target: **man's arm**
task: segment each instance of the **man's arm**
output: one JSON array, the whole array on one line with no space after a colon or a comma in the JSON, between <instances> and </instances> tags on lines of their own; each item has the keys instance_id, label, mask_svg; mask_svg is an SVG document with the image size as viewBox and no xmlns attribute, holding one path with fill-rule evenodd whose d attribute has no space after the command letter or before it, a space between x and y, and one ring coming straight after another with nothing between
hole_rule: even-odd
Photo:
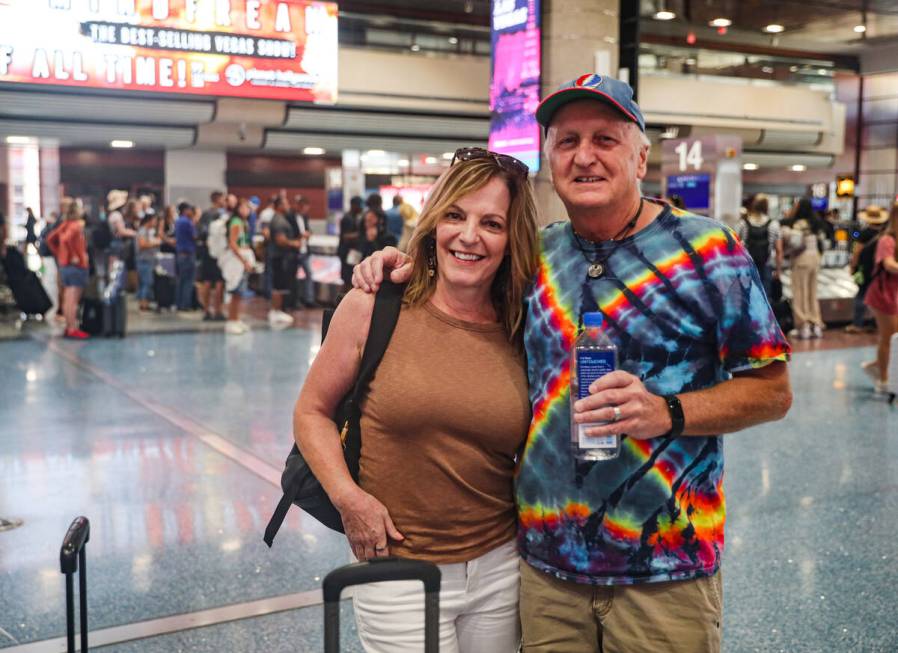
<instances>
[{"instance_id":1,"label":"man's arm","mask_svg":"<svg viewBox=\"0 0 898 653\"><path fill-rule=\"evenodd\" d=\"M785 416L791 406L792 395L786 362L774 361L766 366L737 374L732 379L707 389L678 394L684 412L685 424L683 436L704 436L731 433L765 422L778 420ZM649 392L638 378L626 372L616 371L597 380L590 387L591 394L575 404L577 423L610 422L605 425L586 430L589 435L606 435L622 433L637 439L647 439L667 434L671 429L671 418L664 398ZM612 423L615 405L620 410L620 420Z\"/></svg>"}]
</instances>

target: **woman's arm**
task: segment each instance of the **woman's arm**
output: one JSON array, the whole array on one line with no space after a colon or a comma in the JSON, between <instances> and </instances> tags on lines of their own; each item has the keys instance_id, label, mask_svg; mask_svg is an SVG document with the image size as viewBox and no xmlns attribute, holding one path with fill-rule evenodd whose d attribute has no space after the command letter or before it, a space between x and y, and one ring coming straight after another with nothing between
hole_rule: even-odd
<instances>
[{"instance_id":1,"label":"woman's arm","mask_svg":"<svg viewBox=\"0 0 898 653\"><path fill-rule=\"evenodd\" d=\"M243 257L238 244L242 229L240 224L235 223L230 225L228 232L228 246L231 251L243 265L246 271L252 271L252 266Z\"/></svg>"},{"instance_id":2,"label":"woman's arm","mask_svg":"<svg viewBox=\"0 0 898 653\"><path fill-rule=\"evenodd\" d=\"M346 533L355 554L360 560L388 554L388 538L400 541L404 537L397 531L384 505L360 488L353 479L345 463L339 434L332 418L339 402L354 385L359 370L361 354L367 338L375 297L354 289L341 302L331 321L328 333L309 371L294 410L294 435L297 445L326 492L341 515Z\"/></svg>"}]
</instances>

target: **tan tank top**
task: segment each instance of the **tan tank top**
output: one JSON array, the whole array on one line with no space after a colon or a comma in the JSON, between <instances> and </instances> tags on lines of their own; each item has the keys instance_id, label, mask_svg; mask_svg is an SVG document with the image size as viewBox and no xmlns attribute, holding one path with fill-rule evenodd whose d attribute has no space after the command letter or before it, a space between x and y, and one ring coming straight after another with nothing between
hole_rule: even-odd
<instances>
[{"instance_id":1,"label":"tan tank top","mask_svg":"<svg viewBox=\"0 0 898 653\"><path fill-rule=\"evenodd\" d=\"M509 342L501 325L468 323L448 316L430 304L412 308L403 307L390 345L369 387L369 393L363 405L360 486L385 504L398 530L406 537L402 543L390 542L391 554L444 564L471 560L514 538L516 519L512 487L515 457L525 438L531 416L524 358Z\"/></svg>"}]
</instances>

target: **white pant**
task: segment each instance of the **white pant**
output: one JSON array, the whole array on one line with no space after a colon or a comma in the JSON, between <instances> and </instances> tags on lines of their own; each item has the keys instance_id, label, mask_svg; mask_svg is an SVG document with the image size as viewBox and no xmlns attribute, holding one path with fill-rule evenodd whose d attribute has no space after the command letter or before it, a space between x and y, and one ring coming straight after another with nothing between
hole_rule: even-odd
<instances>
[{"instance_id":1,"label":"white pant","mask_svg":"<svg viewBox=\"0 0 898 653\"><path fill-rule=\"evenodd\" d=\"M441 573L439 632L441 653L516 653L520 643L520 627L518 609L519 583L519 559L514 540L468 562L439 565ZM421 581L391 581L358 586L353 589L353 602L359 636L366 653L422 653L424 644L424 590Z\"/></svg>"}]
</instances>

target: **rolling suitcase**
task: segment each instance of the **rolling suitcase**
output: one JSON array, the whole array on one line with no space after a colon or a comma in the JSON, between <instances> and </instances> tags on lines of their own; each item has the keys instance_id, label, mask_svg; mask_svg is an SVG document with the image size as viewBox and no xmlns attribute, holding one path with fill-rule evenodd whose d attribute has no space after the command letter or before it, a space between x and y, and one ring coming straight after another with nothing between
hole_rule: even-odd
<instances>
[{"instance_id":1,"label":"rolling suitcase","mask_svg":"<svg viewBox=\"0 0 898 653\"><path fill-rule=\"evenodd\" d=\"M64 538L60 552L61 572L65 575L66 595L67 653L75 653L74 588L73 576L77 571L79 579L80 652L84 653L88 652L88 623L86 581L86 558L85 545L89 541L90 529L89 520L82 516L76 518L70 526Z\"/></svg>"},{"instance_id":2,"label":"rolling suitcase","mask_svg":"<svg viewBox=\"0 0 898 653\"><path fill-rule=\"evenodd\" d=\"M157 306L157 310L168 309L172 307L175 303L176 287L175 277L161 274L158 271L154 273L154 295Z\"/></svg>"},{"instance_id":3,"label":"rolling suitcase","mask_svg":"<svg viewBox=\"0 0 898 653\"><path fill-rule=\"evenodd\" d=\"M898 333L891 335L890 344L890 350L888 365L888 377L887 388L889 404L893 404L898 394Z\"/></svg>"},{"instance_id":4,"label":"rolling suitcase","mask_svg":"<svg viewBox=\"0 0 898 653\"><path fill-rule=\"evenodd\" d=\"M27 315L42 315L52 308L52 303L38 276L32 271L27 268L24 258L19 251L14 248L8 248L6 256L1 260L6 277L6 281L12 293L15 302L21 312Z\"/></svg>"},{"instance_id":5,"label":"rolling suitcase","mask_svg":"<svg viewBox=\"0 0 898 653\"><path fill-rule=\"evenodd\" d=\"M93 298L85 298L82 303L81 324L81 329L91 335L100 335L103 331L103 304L99 299Z\"/></svg>"},{"instance_id":6,"label":"rolling suitcase","mask_svg":"<svg viewBox=\"0 0 898 653\"><path fill-rule=\"evenodd\" d=\"M424 583L425 597L425 632L424 653L437 653L439 649L439 593L441 581L441 572L435 564L411 559L389 558L375 558L367 562L359 562L343 566L332 571L324 578L323 585L325 632L325 653L339 653L339 601L343 589L350 586L375 582L409 580L420 580Z\"/></svg>"},{"instance_id":7,"label":"rolling suitcase","mask_svg":"<svg viewBox=\"0 0 898 653\"><path fill-rule=\"evenodd\" d=\"M112 298L110 302L103 302L102 335L105 337L116 337L123 338L126 332L127 312L126 296L123 294Z\"/></svg>"}]
</instances>

